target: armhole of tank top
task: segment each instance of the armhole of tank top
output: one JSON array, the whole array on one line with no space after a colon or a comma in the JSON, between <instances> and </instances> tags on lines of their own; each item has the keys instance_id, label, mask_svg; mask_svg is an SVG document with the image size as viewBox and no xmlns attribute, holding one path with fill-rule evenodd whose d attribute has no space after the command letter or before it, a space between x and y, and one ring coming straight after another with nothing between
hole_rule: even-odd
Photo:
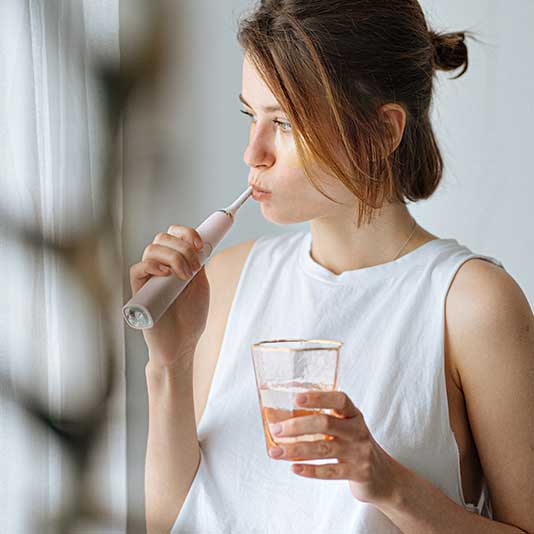
<instances>
[{"instance_id":1,"label":"armhole of tank top","mask_svg":"<svg viewBox=\"0 0 534 534\"><path fill-rule=\"evenodd\" d=\"M228 314L222 341L219 349L219 353L216 361L208 394L203 412L197 426L197 431L199 433L213 393L213 387L221 359L220 356L224 351L227 340L227 334L229 330L230 321L233 316L233 312L240 293L244 278L248 271L248 267L251 261L251 258L259 243L270 237L269 235L262 235L257 238L251 247L243 264L239 278Z\"/></svg>"},{"instance_id":2,"label":"armhole of tank top","mask_svg":"<svg viewBox=\"0 0 534 534\"><path fill-rule=\"evenodd\" d=\"M446 430L449 434L451 440L456 461L456 475L458 495L462 506L468 511L481 515L485 509L491 509L486 481L483 477L481 493L477 504L470 503L466 503L463 491L463 487L461 470L460 453L455 434L452 430L450 417L445 366L445 312L446 300L453 282L461 267L468 261L474 259L481 259L489 262L504 268L503 264L494 258L483 255L471 253L455 263L453 270L448 276L441 304L440 339L440 385L444 395L443 410L445 413L445 422Z\"/></svg>"}]
</instances>

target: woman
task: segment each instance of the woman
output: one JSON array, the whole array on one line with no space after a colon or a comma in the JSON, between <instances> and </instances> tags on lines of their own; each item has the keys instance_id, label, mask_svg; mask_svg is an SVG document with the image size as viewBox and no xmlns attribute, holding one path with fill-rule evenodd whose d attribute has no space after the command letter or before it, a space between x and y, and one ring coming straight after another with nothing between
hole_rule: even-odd
<instances>
[{"instance_id":1,"label":"woman","mask_svg":"<svg viewBox=\"0 0 534 534\"><path fill-rule=\"evenodd\" d=\"M439 238L416 224L405 203L430 197L441 181L442 161L429 119L434 71L468 68L465 33L437 34L429 30L417 0L280 0L263 2L240 25L239 40L244 49L242 103L251 120L249 143L244 156L264 217L280 226L310 220L310 231L263 237L222 251L197 275L153 330L144 331L150 357L147 369L150 419L146 471L146 507L149 532L295 533L533 533L534 427L531 416L534 399L534 321L525 295L496 259L475 254L455 240ZM250 354L251 343L272 338L326 338L343 340L338 392L309 393L303 407L332 409L336 412L290 419L281 424L281 436L324 433L335 439L293 443L266 455ZM143 260L130 269L133 294L163 265L184 279L199 271L197 233L191 227L173 226L145 249ZM316 464L286 465L294 458L326 461Z\"/></svg>"}]
</instances>

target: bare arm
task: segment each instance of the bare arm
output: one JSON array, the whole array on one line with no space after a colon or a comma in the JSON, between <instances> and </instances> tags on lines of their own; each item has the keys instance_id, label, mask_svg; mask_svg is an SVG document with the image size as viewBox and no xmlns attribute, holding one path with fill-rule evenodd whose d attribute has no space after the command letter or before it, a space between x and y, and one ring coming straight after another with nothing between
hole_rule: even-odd
<instances>
[{"instance_id":1,"label":"bare arm","mask_svg":"<svg viewBox=\"0 0 534 534\"><path fill-rule=\"evenodd\" d=\"M223 250L211 259L205 268L210 287L210 301L206 327L197 344L194 355L186 354L179 361L192 363L181 368L165 369L155 367L149 363L146 368L149 409L149 423L145 471L145 503L148 534L168 533L178 517L199 467L200 457L197 428L205 407L224 334L227 318L244 263L254 241L248 241Z\"/></svg>"},{"instance_id":2,"label":"bare arm","mask_svg":"<svg viewBox=\"0 0 534 534\"><path fill-rule=\"evenodd\" d=\"M149 409L149 423L145 470L145 503L147 530L148 534L168 533L181 509L196 473L200 462L200 455L195 418L193 395L192 367L174 368L175 369L156 368L149 362L146 367ZM187 355L191 361L193 355Z\"/></svg>"},{"instance_id":3,"label":"bare arm","mask_svg":"<svg viewBox=\"0 0 534 534\"><path fill-rule=\"evenodd\" d=\"M206 275L210 288L210 298L206 326L199 339L193 353L186 353L177 359L174 366L164 366L156 364L162 360L151 353L146 369L149 411L149 419L145 471L145 513L148 534L168 533L180 512L197 472L201 460L195 413L193 369L196 361L202 361L208 357L207 350L218 350L213 344L205 342L212 337L219 299L218 278L216 274L220 268L220 259L218 254L206 266Z\"/></svg>"},{"instance_id":4,"label":"bare arm","mask_svg":"<svg viewBox=\"0 0 534 534\"><path fill-rule=\"evenodd\" d=\"M455 311L450 320L450 326L453 330L451 337L451 353L460 377L470 423L483 469L490 490L495 519L534 534L534 514L532 508L534 501L534 420L532 416L534 408L534 318L528 302L520 288L510 275L498 267L482 260L474 260L465 263L452 302Z\"/></svg>"},{"instance_id":5,"label":"bare arm","mask_svg":"<svg viewBox=\"0 0 534 534\"><path fill-rule=\"evenodd\" d=\"M534 502L534 425L532 415L534 404L534 319L527 300L514 280L503 270L482 260L473 260L466 263L459 272L449 294L447 305L447 326L451 360L460 378L470 423L485 476L488 482L494 513L493 521L467 511L448 498L434 486L398 464L400 487L396 503L387 503L382 509L403 532L433 534L534 534L534 514L531 507Z\"/></svg>"}]
</instances>

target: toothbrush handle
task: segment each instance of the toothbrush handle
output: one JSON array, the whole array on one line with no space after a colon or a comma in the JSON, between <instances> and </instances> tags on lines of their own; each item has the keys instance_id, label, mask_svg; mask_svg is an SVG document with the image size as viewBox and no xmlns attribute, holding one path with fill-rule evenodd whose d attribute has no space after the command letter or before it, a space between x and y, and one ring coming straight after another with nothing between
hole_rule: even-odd
<instances>
[{"instance_id":1,"label":"toothbrush handle","mask_svg":"<svg viewBox=\"0 0 534 534\"><path fill-rule=\"evenodd\" d=\"M135 329L150 329L158 321L196 274L188 280L182 280L172 273L167 276L153 276L144 285L122 308L123 315L128 325ZM204 245L199 254L200 265L204 265L211 255L213 250L229 231L233 223L233 217L221 209L212 214L195 229L202 239Z\"/></svg>"}]
</instances>

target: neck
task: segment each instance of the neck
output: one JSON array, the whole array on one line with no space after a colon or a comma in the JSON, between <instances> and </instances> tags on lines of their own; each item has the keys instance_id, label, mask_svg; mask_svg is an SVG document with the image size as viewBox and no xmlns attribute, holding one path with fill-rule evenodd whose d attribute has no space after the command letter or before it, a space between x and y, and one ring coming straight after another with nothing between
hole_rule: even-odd
<instances>
[{"instance_id":1,"label":"neck","mask_svg":"<svg viewBox=\"0 0 534 534\"><path fill-rule=\"evenodd\" d=\"M310 229L312 237L311 256L318 263L337 275L345 271L369 267L393 261L399 250L408 240L398 258L414 250L423 244L437 238L416 224L414 231L414 220L405 205L398 203L387 205L377 213L371 224L357 228L354 219L354 211L341 212L314 219L310 223Z\"/></svg>"}]
</instances>

